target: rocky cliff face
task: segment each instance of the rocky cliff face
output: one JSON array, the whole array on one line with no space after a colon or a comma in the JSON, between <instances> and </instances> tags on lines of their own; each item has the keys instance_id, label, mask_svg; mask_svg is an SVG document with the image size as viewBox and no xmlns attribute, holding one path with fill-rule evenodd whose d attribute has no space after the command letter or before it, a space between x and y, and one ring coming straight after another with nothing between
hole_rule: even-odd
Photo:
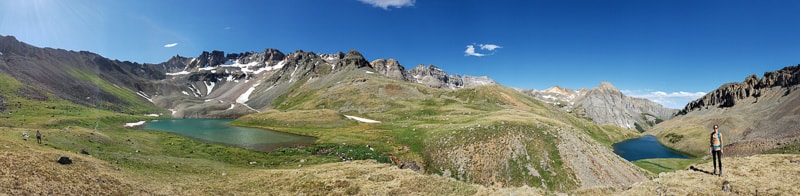
<instances>
[{"instance_id":1,"label":"rocky cliff face","mask_svg":"<svg viewBox=\"0 0 800 196\"><path fill-rule=\"evenodd\" d=\"M398 61L394 59L377 59L370 63L373 69L378 73L387 76L387 77L399 80L408 81L407 73L404 67L400 65Z\"/></svg>"},{"instance_id":2,"label":"rocky cliff face","mask_svg":"<svg viewBox=\"0 0 800 196\"><path fill-rule=\"evenodd\" d=\"M573 90L555 86L542 91L532 90L521 90L521 91L542 101L552 104L576 115L583 117L589 118L597 123L604 124L612 124L629 129L636 129L640 131L644 131L656 124L664 120L670 119L677 110L666 108L659 104L646 99L626 96L610 83L604 82L597 87L592 89Z\"/></svg>"},{"instance_id":3,"label":"rocky cliff face","mask_svg":"<svg viewBox=\"0 0 800 196\"><path fill-rule=\"evenodd\" d=\"M664 120L669 119L677 110L665 108L661 105L643 98L636 98L623 95L618 89L608 82L604 82L599 86L590 90L583 96L578 98L576 102L584 108L586 112L586 116L601 124L614 124L625 128L643 131Z\"/></svg>"},{"instance_id":4,"label":"rocky cliff face","mask_svg":"<svg viewBox=\"0 0 800 196\"><path fill-rule=\"evenodd\" d=\"M724 84L717 89L696 100L691 102L671 120L658 125L649 131L670 147L697 154L706 154L707 144L707 138L683 137L689 135L706 135L714 124L719 125L725 140L725 153L732 155L750 155L800 141L800 131L797 127L800 122L800 72L800 66L789 66L782 69L765 73L760 79L755 75L747 76L744 81Z\"/></svg>"},{"instance_id":5,"label":"rocky cliff face","mask_svg":"<svg viewBox=\"0 0 800 196\"><path fill-rule=\"evenodd\" d=\"M734 106L748 98L754 98L757 102L763 91L768 91L777 90L784 91L787 95L791 93L792 88L788 88L800 84L800 65L786 67L780 70L765 73L760 80L756 74L746 77L744 81L740 83L727 83L715 90L709 93L701 98L691 102L683 109L677 115L684 115L692 111L704 109L711 107L718 107L722 108ZM771 89L774 87L780 87L780 89Z\"/></svg>"},{"instance_id":6,"label":"rocky cliff face","mask_svg":"<svg viewBox=\"0 0 800 196\"><path fill-rule=\"evenodd\" d=\"M436 88L449 89L454 89L463 86L463 81L459 75L449 75L441 69L433 65L425 66L421 64L409 71L410 79L415 82L425 84L432 87Z\"/></svg>"}]
</instances>

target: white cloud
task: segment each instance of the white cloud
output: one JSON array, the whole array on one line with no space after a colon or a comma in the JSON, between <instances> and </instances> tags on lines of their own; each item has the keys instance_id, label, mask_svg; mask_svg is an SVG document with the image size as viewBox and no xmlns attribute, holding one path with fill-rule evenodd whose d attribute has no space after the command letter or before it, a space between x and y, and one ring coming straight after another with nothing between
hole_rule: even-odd
<instances>
[{"instance_id":1,"label":"white cloud","mask_svg":"<svg viewBox=\"0 0 800 196\"><path fill-rule=\"evenodd\" d=\"M385 10L387 10L391 7L400 8L405 7L412 6L415 4L415 0L357 0L363 3L369 4L375 7L381 8Z\"/></svg>"},{"instance_id":2,"label":"white cloud","mask_svg":"<svg viewBox=\"0 0 800 196\"><path fill-rule=\"evenodd\" d=\"M228 26L229 27L225 27L224 30L230 30L232 28Z\"/></svg>"},{"instance_id":3,"label":"white cloud","mask_svg":"<svg viewBox=\"0 0 800 196\"><path fill-rule=\"evenodd\" d=\"M703 92L687 92L683 91L673 92L669 92L646 90L621 90L622 93L628 96L634 97L645 98L660 104L668 108L682 109L686 106L684 105L707 94Z\"/></svg>"},{"instance_id":4,"label":"white cloud","mask_svg":"<svg viewBox=\"0 0 800 196\"><path fill-rule=\"evenodd\" d=\"M478 57L485 56L485 54L475 52L475 48L474 45L467 45L466 48L465 52L465 56L476 56Z\"/></svg>"},{"instance_id":5,"label":"white cloud","mask_svg":"<svg viewBox=\"0 0 800 196\"><path fill-rule=\"evenodd\" d=\"M178 45L178 43L171 43L169 44L165 44L164 47L169 48L173 47Z\"/></svg>"},{"instance_id":6,"label":"white cloud","mask_svg":"<svg viewBox=\"0 0 800 196\"><path fill-rule=\"evenodd\" d=\"M479 45L481 49L486 50L492 51L498 48L502 48L502 46L500 46L493 44L481 44Z\"/></svg>"},{"instance_id":7,"label":"white cloud","mask_svg":"<svg viewBox=\"0 0 800 196\"><path fill-rule=\"evenodd\" d=\"M485 53L477 52L475 47L476 45L478 46L480 50L490 51L494 51L496 49L501 48L503 47L498 45L492 44L471 44L466 46L466 50L464 52L466 57L467 56L473 56L480 57L485 56L492 55L495 53L493 52L489 54Z\"/></svg>"}]
</instances>

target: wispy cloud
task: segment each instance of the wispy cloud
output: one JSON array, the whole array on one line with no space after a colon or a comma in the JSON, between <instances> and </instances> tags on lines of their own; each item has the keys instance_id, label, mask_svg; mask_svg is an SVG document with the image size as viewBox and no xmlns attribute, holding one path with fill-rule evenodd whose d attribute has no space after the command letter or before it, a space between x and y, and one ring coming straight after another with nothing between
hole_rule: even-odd
<instances>
[{"instance_id":1,"label":"wispy cloud","mask_svg":"<svg viewBox=\"0 0 800 196\"><path fill-rule=\"evenodd\" d=\"M174 47L178 45L178 43L169 43L171 44L166 44L162 47L169 48Z\"/></svg>"},{"instance_id":2,"label":"wispy cloud","mask_svg":"<svg viewBox=\"0 0 800 196\"><path fill-rule=\"evenodd\" d=\"M502 48L503 47L493 44L481 44L479 45L481 49L486 50L492 51L498 48Z\"/></svg>"},{"instance_id":3,"label":"wispy cloud","mask_svg":"<svg viewBox=\"0 0 800 196\"><path fill-rule=\"evenodd\" d=\"M389 10L390 6L391 7L399 8L412 6L415 4L415 0L359 0L357 1L371 5L375 7L381 8L385 10Z\"/></svg>"},{"instance_id":4,"label":"wispy cloud","mask_svg":"<svg viewBox=\"0 0 800 196\"><path fill-rule=\"evenodd\" d=\"M645 98L660 104L668 108L672 108L681 109L688 103L705 95L707 93L701 92L687 92L683 91L673 92L669 92L646 90L620 90L623 94L634 97Z\"/></svg>"},{"instance_id":5,"label":"wispy cloud","mask_svg":"<svg viewBox=\"0 0 800 196\"><path fill-rule=\"evenodd\" d=\"M480 50L490 51L494 51L496 49L501 48L503 47L498 45L492 44L471 44L466 46L466 50L464 52L466 57L467 56L473 56L480 57L494 54L494 52L488 54L486 53L477 52L476 49L476 45L478 46Z\"/></svg>"},{"instance_id":6,"label":"wispy cloud","mask_svg":"<svg viewBox=\"0 0 800 196\"><path fill-rule=\"evenodd\" d=\"M225 30L230 30L231 28L232 27L228 26L223 29Z\"/></svg>"}]
</instances>

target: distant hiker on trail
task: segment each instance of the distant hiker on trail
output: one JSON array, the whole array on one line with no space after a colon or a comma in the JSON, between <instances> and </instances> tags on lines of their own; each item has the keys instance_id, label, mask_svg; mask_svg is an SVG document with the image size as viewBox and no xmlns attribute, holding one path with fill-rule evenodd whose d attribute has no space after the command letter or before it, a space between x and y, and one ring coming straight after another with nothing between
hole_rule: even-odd
<instances>
[{"instance_id":1,"label":"distant hiker on trail","mask_svg":"<svg viewBox=\"0 0 800 196\"><path fill-rule=\"evenodd\" d=\"M712 161L714 165L714 173L712 174L718 174L721 178L722 174L722 164L721 160L723 149L723 145L721 133L718 130L718 125L714 125L713 127L713 131L710 136L710 137L711 154L713 158ZM719 173L717 173L717 164L719 164Z\"/></svg>"},{"instance_id":2,"label":"distant hiker on trail","mask_svg":"<svg viewBox=\"0 0 800 196\"><path fill-rule=\"evenodd\" d=\"M36 135L36 136L38 144L40 144L41 146L42 142L42 135L38 129Z\"/></svg>"}]
</instances>

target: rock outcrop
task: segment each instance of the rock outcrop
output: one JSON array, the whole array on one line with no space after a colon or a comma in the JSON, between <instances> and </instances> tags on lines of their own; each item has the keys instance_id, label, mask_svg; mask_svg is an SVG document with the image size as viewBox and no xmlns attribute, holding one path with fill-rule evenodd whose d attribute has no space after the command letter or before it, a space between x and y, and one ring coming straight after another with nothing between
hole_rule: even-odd
<instances>
[{"instance_id":1,"label":"rock outcrop","mask_svg":"<svg viewBox=\"0 0 800 196\"><path fill-rule=\"evenodd\" d=\"M800 84L800 65L786 67L780 70L764 73L763 77L759 79L756 74L746 77L744 81L740 83L728 83L724 84L717 89L700 98L689 103L676 115L683 115L695 110L707 109L710 107L718 107L722 108L736 106L737 102L741 102L748 98L755 98L755 102L762 95L762 91L769 90L773 87L779 87L787 95L791 93L792 88L788 88Z\"/></svg>"},{"instance_id":2,"label":"rock outcrop","mask_svg":"<svg viewBox=\"0 0 800 196\"><path fill-rule=\"evenodd\" d=\"M466 88L487 85L496 84L496 82L487 76L471 76L467 75L461 76L457 74L449 74L437 66L431 65L426 66L421 64L408 71L395 59L376 59L370 63L372 68L378 73L391 78L404 81L420 83L435 88L451 90L461 88Z\"/></svg>"},{"instance_id":3,"label":"rock outcrop","mask_svg":"<svg viewBox=\"0 0 800 196\"><path fill-rule=\"evenodd\" d=\"M408 74L411 80L415 82L427 85L435 88L450 89L454 89L463 86L463 81L459 75L449 75L441 69L433 65L426 66L421 64L410 70Z\"/></svg>"},{"instance_id":4,"label":"rock outcrop","mask_svg":"<svg viewBox=\"0 0 800 196\"><path fill-rule=\"evenodd\" d=\"M378 73L387 76L387 77L399 80L408 81L407 73L404 67L400 65L398 61L394 59L377 59L370 63L373 69Z\"/></svg>"}]
</instances>

